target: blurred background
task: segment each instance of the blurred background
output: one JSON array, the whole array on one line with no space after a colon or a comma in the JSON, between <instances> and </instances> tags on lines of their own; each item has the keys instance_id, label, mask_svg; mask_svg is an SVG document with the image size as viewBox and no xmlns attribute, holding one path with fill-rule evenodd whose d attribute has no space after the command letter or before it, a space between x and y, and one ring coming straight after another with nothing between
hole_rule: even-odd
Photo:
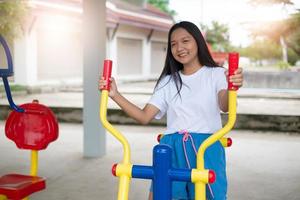
<instances>
[{"instance_id":1,"label":"blurred background","mask_svg":"<svg viewBox=\"0 0 300 200\"><path fill-rule=\"evenodd\" d=\"M14 99L17 105L37 99L52 109L58 118L60 126L60 136L57 142L50 146L41 156L40 174L47 177L47 191L33 195L32 199L44 200L55 199L116 199L117 179L110 177L111 164L119 161L122 154L122 147L101 127L98 116L99 92L97 85L98 77L102 70L103 58L113 59L113 75L117 80L119 89L124 96L142 108L149 100L158 77L163 67L167 48L167 36L169 28L176 22L183 20L191 21L199 27L204 35L214 60L221 66L227 67L227 57L229 52L236 51L240 53L240 65L244 70L244 85L238 92L237 120L234 131L230 134L233 138L233 146L227 150L229 186L228 195L230 200L248 200L300 199L300 157L299 152L300 138L300 0L112 0L0 0L0 33L8 42L12 53L14 65L14 76L9 78ZM134 163L151 163L151 149L156 143L155 139L158 133L164 131L165 119L154 121L147 127L139 126L131 119L113 102L109 100L108 111L108 119L124 133L132 146ZM0 158L0 175L13 171L28 171L28 154L21 154L4 134L0 134ZM133 180L131 199L147 199L149 182ZM0 83L0 120L5 120L10 111L2 83ZM0 67L7 66L3 49L0 47ZM4 133L4 121L0 121L1 132ZM223 124L227 119L226 113L222 113ZM90 13L99 18L93 19ZM93 21L87 26L88 21Z\"/></svg>"},{"instance_id":2,"label":"blurred background","mask_svg":"<svg viewBox=\"0 0 300 200\"><path fill-rule=\"evenodd\" d=\"M167 46L167 36L169 28L176 22L183 20L189 20L198 25L204 35L214 60L221 66L227 67L227 60L228 52L236 51L240 53L240 65L244 70L245 77L244 84L239 93L241 97L249 98L247 104L241 104L238 112L252 114L274 114L282 116L276 124L270 119L270 126L263 125L258 126L261 119L252 124L260 129L291 130L299 132L300 128L298 103L300 91L300 0L229 0L225 1L211 0L108 0L103 2L103 7L94 26L99 26L99 33L84 25L84 0L6 0L0 2L0 32L9 41L9 45L13 55L14 67L14 76L10 78L13 92L17 95L61 92L79 96L79 107L83 106L81 96L86 90L83 85L88 85L94 90L91 94L96 94L96 77L88 77L84 83L84 74L100 74L102 70L102 58L107 58L113 60L113 75L117 80L120 89L124 94L133 95L151 95L157 79L164 65ZM148 101L146 97L138 98L132 97L141 106ZM91 44L100 45L100 49L93 49L84 45L88 39ZM84 62L95 55L98 59L93 64ZM6 66L6 59L0 59L0 66ZM286 124L286 116L293 116L293 119ZM4 58L3 49L0 48L0 56ZM84 36L84 32L94 32L88 36ZM275 104L270 104L268 100L274 100ZM2 88L0 94L5 95ZM252 101L251 97L259 97ZM246 118L244 124L251 119ZM80 115L77 121L82 121Z\"/></svg>"},{"instance_id":3,"label":"blurred background","mask_svg":"<svg viewBox=\"0 0 300 200\"><path fill-rule=\"evenodd\" d=\"M106 4L106 22L103 26L106 30L106 57L112 59L115 65L113 74L120 80L136 81L141 80L155 80L160 73L164 62L167 43L167 31L173 23L183 20L188 20L197 24L205 36L214 58L221 65L226 66L226 56L229 51L238 51L241 55L240 63L246 71L299 72L300 62L300 25L300 1L294 0L243 0L239 1L195 0L182 1L178 0L129 0L125 1L115 0L108 0ZM83 63L82 21L83 15L82 0L11 0L9 1L1 1L0 8L1 15L0 24L0 33L10 40L10 46L13 52L15 73L13 83L20 86L67 85L82 85ZM245 87L285 88L299 89L299 81L296 81L297 85L287 83L282 80L272 81L273 76L279 75L270 73L265 76L269 83L261 85L259 81L252 81L246 77ZM1 59L1 66L5 65L5 60ZM288 76L286 73L281 76Z\"/></svg>"}]
</instances>

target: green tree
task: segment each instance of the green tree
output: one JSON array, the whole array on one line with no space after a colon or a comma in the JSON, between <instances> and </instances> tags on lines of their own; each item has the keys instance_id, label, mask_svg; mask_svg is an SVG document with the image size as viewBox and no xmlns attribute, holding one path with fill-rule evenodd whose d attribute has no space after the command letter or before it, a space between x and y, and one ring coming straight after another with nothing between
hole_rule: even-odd
<instances>
[{"instance_id":1,"label":"green tree","mask_svg":"<svg viewBox=\"0 0 300 200\"><path fill-rule=\"evenodd\" d=\"M230 40L229 34L229 30L228 25L219 23L220 22L214 21L213 21L211 25L212 26L208 26L203 24L200 25L202 30L203 31L204 31L206 41L211 45L213 50L216 51L229 51L231 48L229 38Z\"/></svg>"},{"instance_id":2,"label":"green tree","mask_svg":"<svg viewBox=\"0 0 300 200\"><path fill-rule=\"evenodd\" d=\"M294 14L292 14L290 18L286 20L285 20L287 25L286 30L286 40L288 47L290 47L300 58L300 10L298 10L298 12Z\"/></svg>"},{"instance_id":3,"label":"green tree","mask_svg":"<svg viewBox=\"0 0 300 200\"><path fill-rule=\"evenodd\" d=\"M0 1L0 34L7 38L8 40L12 40L19 35L22 31L22 24L23 24L28 10L27 6L27 2L24 0L3 0L5 1Z\"/></svg>"},{"instance_id":4,"label":"green tree","mask_svg":"<svg viewBox=\"0 0 300 200\"><path fill-rule=\"evenodd\" d=\"M241 56L249 57L251 60L259 63L259 65L262 65L261 61L267 59L271 60L272 59L280 59L281 54L280 47L279 45L271 40L265 39L256 39L252 44L245 48L239 49L238 52L240 52Z\"/></svg>"},{"instance_id":5,"label":"green tree","mask_svg":"<svg viewBox=\"0 0 300 200\"><path fill-rule=\"evenodd\" d=\"M290 15L289 18L282 20L271 22L263 27L260 27L260 29L254 30L252 32L253 37L261 37L269 39L281 45L282 49L283 61L289 61L292 65L295 61L295 54L298 55L298 59L300 59L300 10L298 9L296 13ZM293 2L290 0L252 0L251 3L258 5L266 5L281 4L284 6L293 5Z\"/></svg>"},{"instance_id":6,"label":"green tree","mask_svg":"<svg viewBox=\"0 0 300 200\"><path fill-rule=\"evenodd\" d=\"M154 6L158 8L162 11L169 14L169 15L174 16L176 15L176 12L173 10L169 8L169 0L148 0L148 4L149 3Z\"/></svg>"}]
</instances>

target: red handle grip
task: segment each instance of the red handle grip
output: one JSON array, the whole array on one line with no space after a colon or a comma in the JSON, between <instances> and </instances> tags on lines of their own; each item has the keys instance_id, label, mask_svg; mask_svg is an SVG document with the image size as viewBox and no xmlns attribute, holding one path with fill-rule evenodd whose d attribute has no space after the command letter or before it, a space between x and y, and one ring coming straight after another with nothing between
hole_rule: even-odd
<instances>
[{"instance_id":1,"label":"red handle grip","mask_svg":"<svg viewBox=\"0 0 300 200\"><path fill-rule=\"evenodd\" d=\"M106 81L107 82L106 86L101 89L102 90L108 90L109 92L110 88L110 83L109 79L111 78L112 66L112 61L110 60L104 60L103 69L103 75L102 75Z\"/></svg>"},{"instance_id":2,"label":"red handle grip","mask_svg":"<svg viewBox=\"0 0 300 200\"><path fill-rule=\"evenodd\" d=\"M234 72L237 70L239 61L239 53L235 53L235 52L233 53L229 53L228 64L229 62L229 70L228 68L229 74L229 78L232 75L234 75ZM238 87L233 85L232 82L228 81L228 90L238 90Z\"/></svg>"}]
</instances>

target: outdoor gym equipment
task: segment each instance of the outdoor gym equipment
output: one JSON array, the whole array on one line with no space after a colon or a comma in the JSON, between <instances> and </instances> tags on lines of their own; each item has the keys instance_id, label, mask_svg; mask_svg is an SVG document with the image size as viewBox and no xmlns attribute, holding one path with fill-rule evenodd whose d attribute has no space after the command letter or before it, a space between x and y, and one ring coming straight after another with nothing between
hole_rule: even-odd
<instances>
[{"instance_id":1,"label":"outdoor gym equipment","mask_svg":"<svg viewBox=\"0 0 300 200\"><path fill-rule=\"evenodd\" d=\"M103 125L116 139L120 141L123 146L124 151L123 160L121 163L113 165L112 170L113 175L119 177L119 181L118 200L128 200L129 186L131 178L152 179L153 183L153 200L172 200L172 181L178 181L193 182L195 185L195 200L206 200L206 184L214 182L216 177L213 171L204 168L204 154L207 148L219 140L225 146L231 146L231 138L224 138L225 134L229 132L233 128L236 118L236 100L238 87L234 86L230 81L228 84L229 107L228 120L227 124L221 129L213 134L204 141L198 149L197 158L197 169L176 169L172 167L172 149L170 146L162 144L156 145L153 150L153 166L147 166L133 165L130 160L130 147L125 137L107 121L107 111L108 95L110 88L110 83L109 78L111 77L112 65L112 60L104 60L103 76L107 83L106 87L101 89L100 115L100 119ZM229 75L230 77L238 67L239 53L229 53ZM158 136L159 141L162 135Z\"/></svg>"},{"instance_id":2,"label":"outdoor gym equipment","mask_svg":"<svg viewBox=\"0 0 300 200\"><path fill-rule=\"evenodd\" d=\"M13 110L9 115L6 121L5 128L5 133L8 138L13 141L19 149L31 150L31 166L30 175L16 174L8 174L0 177L0 200L22 200L20 199L28 200L28 196L35 192L45 189L46 185L45 178L37 176L38 168L38 151L47 148L48 144L54 141L58 138L58 125L56 117L49 108L41 104L36 99L31 103L24 104L19 107L14 104L11 94L7 78L8 77L13 75L13 64L11 55L7 44L3 37L0 34L0 40L5 52L8 66L0 69L0 75L3 80L8 100L10 105Z\"/></svg>"}]
</instances>

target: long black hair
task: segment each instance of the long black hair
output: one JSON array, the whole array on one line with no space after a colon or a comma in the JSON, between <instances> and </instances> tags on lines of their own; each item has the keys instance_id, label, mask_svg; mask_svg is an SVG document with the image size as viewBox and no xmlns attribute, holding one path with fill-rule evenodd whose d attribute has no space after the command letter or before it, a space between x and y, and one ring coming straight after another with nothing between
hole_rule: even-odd
<instances>
[{"instance_id":1,"label":"long black hair","mask_svg":"<svg viewBox=\"0 0 300 200\"><path fill-rule=\"evenodd\" d=\"M218 67L218 66L213 59L209 51L206 43L204 38L199 29L196 25L190 22L186 21L182 21L173 25L169 31L168 36L168 42L166 58L164 67L160 76L156 84L156 88L160 82L165 76L170 75L170 80L173 79L176 84L176 87L179 95L182 87L182 80L179 74L179 71L183 69L183 64L175 60L174 56L172 55L171 48L171 36L174 31L179 28L182 28L186 30L195 40L197 44L198 50L198 57L199 61L202 66L213 67Z\"/></svg>"}]
</instances>

